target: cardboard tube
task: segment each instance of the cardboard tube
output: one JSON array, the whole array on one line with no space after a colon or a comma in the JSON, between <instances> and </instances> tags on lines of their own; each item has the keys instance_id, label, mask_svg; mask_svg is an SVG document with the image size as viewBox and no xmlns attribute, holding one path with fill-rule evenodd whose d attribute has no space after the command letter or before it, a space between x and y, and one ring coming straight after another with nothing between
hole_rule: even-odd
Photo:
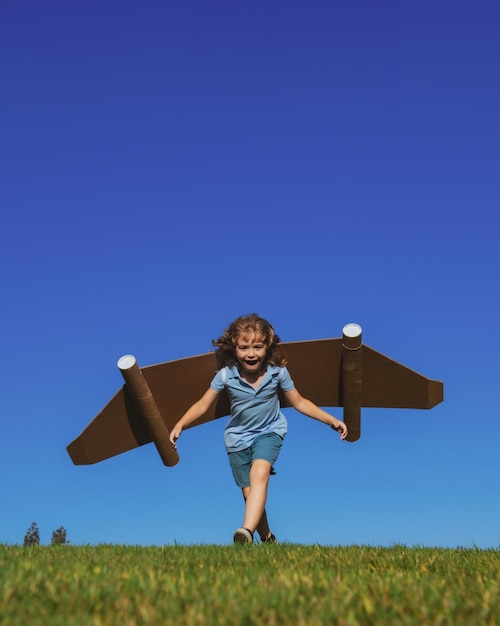
<instances>
[{"instance_id":1,"label":"cardboard tube","mask_svg":"<svg viewBox=\"0 0 500 626\"><path fill-rule=\"evenodd\" d=\"M352 442L357 441L360 437L360 423L362 400L362 328L357 324L351 323L344 326L343 330L342 377L342 384L344 415L344 421L348 429L348 434L346 440Z\"/></svg>"},{"instance_id":2,"label":"cardboard tube","mask_svg":"<svg viewBox=\"0 0 500 626\"><path fill-rule=\"evenodd\" d=\"M172 445L169 439L169 432L162 417L146 381L133 355L125 355L119 359L117 364L127 385L127 387L150 434L163 462L167 466L175 466L179 461L179 457L177 452Z\"/></svg>"}]
</instances>

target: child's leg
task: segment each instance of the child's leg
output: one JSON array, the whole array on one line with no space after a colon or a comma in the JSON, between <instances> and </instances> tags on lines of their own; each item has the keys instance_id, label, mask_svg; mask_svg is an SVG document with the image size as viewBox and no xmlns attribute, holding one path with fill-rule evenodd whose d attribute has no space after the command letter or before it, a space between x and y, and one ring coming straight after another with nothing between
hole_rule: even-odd
<instances>
[{"instance_id":1,"label":"child's leg","mask_svg":"<svg viewBox=\"0 0 500 626\"><path fill-rule=\"evenodd\" d=\"M246 503L243 527L253 532L257 530L262 538L267 538L270 534L265 507L269 480L271 469L271 465L268 461L261 459L256 459L252 464L250 472L250 487L243 488L243 493Z\"/></svg>"},{"instance_id":2,"label":"child's leg","mask_svg":"<svg viewBox=\"0 0 500 626\"><path fill-rule=\"evenodd\" d=\"M246 530L252 533L257 530L262 540L276 541L269 528L265 506L270 475L273 470L273 464L277 459L284 438L275 433L268 433L258 438L251 447L238 452L229 452L229 459L235 481L242 490L245 501L245 511L243 529L239 528L235 536L235 543L248 543L248 538L243 541Z\"/></svg>"},{"instance_id":3,"label":"child's leg","mask_svg":"<svg viewBox=\"0 0 500 626\"><path fill-rule=\"evenodd\" d=\"M268 539L272 534L269 527L266 510L264 509L261 517L256 529L260 536L262 540ZM250 488L251 487L247 487L242 489L243 496L246 502Z\"/></svg>"}]
</instances>

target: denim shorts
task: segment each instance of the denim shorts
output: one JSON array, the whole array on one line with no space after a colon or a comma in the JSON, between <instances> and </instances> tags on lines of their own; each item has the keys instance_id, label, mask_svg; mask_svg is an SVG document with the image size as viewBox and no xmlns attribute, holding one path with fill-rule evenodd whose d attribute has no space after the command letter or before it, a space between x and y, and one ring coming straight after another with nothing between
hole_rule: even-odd
<instances>
[{"instance_id":1,"label":"denim shorts","mask_svg":"<svg viewBox=\"0 0 500 626\"><path fill-rule=\"evenodd\" d=\"M230 463L236 484L241 488L250 487L250 471L253 461L260 459L268 461L271 465L271 474L275 474L273 466L277 459L284 439L279 435L275 433L267 433L258 436L250 447L240 451L228 453Z\"/></svg>"}]
</instances>

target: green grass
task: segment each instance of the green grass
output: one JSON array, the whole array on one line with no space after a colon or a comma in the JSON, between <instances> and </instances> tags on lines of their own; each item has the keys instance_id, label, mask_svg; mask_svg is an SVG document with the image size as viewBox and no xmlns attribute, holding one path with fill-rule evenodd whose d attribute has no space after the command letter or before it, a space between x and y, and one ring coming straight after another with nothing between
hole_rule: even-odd
<instances>
[{"instance_id":1,"label":"green grass","mask_svg":"<svg viewBox=\"0 0 500 626\"><path fill-rule=\"evenodd\" d=\"M113 545L24 547L0 545L0 625L5 626L43 626L214 625L309 625L403 625L498 626L500 622L500 550L415 548L400 546L385 548L363 546L337 547L262 544L253 546L187 546L141 547Z\"/></svg>"}]
</instances>

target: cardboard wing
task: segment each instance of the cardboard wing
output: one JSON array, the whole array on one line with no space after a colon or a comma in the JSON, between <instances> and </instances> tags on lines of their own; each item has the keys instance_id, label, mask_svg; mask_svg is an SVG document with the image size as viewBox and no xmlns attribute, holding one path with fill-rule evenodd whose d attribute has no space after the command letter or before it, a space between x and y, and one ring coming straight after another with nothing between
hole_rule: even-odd
<instances>
[{"instance_id":1,"label":"cardboard wing","mask_svg":"<svg viewBox=\"0 0 500 626\"><path fill-rule=\"evenodd\" d=\"M322 407L344 407L344 419L349 429L348 441L356 441L360 436L360 407L410 408L429 409L443 401L443 382L431 380L361 343L361 332L359 336L297 342L279 344L296 387L302 395ZM66 447L74 464L92 464L154 441L165 465L175 465L179 460L168 441L168 432L188 408L205 392L218 368L216 354L212 352L205 354L145 367L140 370L134 361L134 376L128 377L122 369L126 382L76 439ZM206 414L189 427L194 427L229 414L229 402L226 393L222 391L217 401ZM281 395L282 406L287 407L285 397Z\"/></svg>"}]
</instances>

